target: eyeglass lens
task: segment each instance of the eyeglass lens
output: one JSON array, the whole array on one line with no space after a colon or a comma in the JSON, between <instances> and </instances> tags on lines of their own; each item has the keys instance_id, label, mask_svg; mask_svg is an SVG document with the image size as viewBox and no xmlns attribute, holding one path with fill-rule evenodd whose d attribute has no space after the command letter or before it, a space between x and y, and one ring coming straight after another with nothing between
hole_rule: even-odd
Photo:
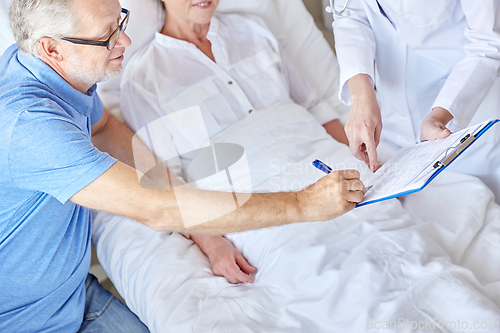
<instances>
[{"instance_id":1,"label":"eyeglass lens","mask_svg":"<svg viewBox=\"0 0 500 333\"><path fill-rule=\"evenodd\" d=\"M109 40L108 46L107 48L109 51L113 49L117 43L119 39L121 30L122 31L125 31L127 27L128 23L128 17L124 14L120 25L113 33Z\"/></svg>"}]
</instances>

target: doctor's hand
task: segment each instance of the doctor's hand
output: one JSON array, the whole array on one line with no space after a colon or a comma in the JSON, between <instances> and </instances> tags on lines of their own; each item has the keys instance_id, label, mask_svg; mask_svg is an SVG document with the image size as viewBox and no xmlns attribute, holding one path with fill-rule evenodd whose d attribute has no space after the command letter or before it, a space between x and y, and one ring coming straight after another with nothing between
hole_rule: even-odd
<instances>
[{"instance_id":1,"label":"doctor's hand","mask_svg":"<svg viewBox=\"0 0 500 333\"><path fill-rule=\"evenodd\" d=\"M445 109L441 107L434 107L430 113L424 120L421 125L420 130L421 134L420 137L421 141L431 141L448 137L452 132L445 126L453 117L451 113Z\"/></svg>"},{"instance_id":2,"label":"doctor's hand","mask_svg":"<svg viewBox=\"0 0 500 333\"><path fill-rule=\"evenodd\" d=\"M351 99L351 108L345 128L348 139L351 152L355 157L366 162L374 173L378 165L376 149L380 141L380 136L382 128L382 122L380 110L372 84L369 76L365 74L359 74L348 80Z\"/></svg>"},{"instance_id":3,"label":"doctor's hand","mask_svg":"<svg viewBox=\"0 0 500 333\"><path fill-rule=\"evenodd\" d=\"M363 200L365 188L360 179L360 173L356 170L341 170L339 171L334 171L330 173L302 191L297 192L297 198L299 205L301 220L305 222L324 221L336 218L346 213L355 208L357 203Z\"/></svg>"},{"instance_id":4,"label":"doctor's hand","mask_svg":"<svg viewBox=\"0 0 500 333\"><path fill-rule=\"evenodd\" d=\"M255 267L251 266L248 262L229 240L222 236L191 235L191 239L195 241L202 251L202 252L206 254L210 261L214 275L224 277L231 283L234 284L243 282L252 283L254 282L254 278L248 275L257 271Z\"/></svg>"}]
</instances>

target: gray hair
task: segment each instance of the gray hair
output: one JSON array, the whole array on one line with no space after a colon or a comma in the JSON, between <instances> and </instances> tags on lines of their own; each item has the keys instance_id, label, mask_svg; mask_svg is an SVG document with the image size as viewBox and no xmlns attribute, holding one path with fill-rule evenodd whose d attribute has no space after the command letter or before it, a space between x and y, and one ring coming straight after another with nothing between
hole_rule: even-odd
<instances>
[{"instance_id":1,"label":"gray hair","mask_svg":"<svg viewBox=\"0 0 500 333\"><path fill-rule=\"evenodd\" d=\"M12 0L9 16L12 30L20 51L37 57L41 57L38 51L40 40L44 37L51 37L57 39L66 36L74 36L81 29L81 22L77 18L74 0Z\"/></svg>"}]
</instances>

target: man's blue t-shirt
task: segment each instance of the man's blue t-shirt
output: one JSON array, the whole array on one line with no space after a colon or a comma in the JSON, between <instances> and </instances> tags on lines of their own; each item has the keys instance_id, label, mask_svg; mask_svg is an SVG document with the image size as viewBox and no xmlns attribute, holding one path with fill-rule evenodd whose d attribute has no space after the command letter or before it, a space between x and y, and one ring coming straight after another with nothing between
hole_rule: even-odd
<instances>
[{"instance_id":1,"label":"man's blue t-shirt","mask_svg":"<svg viewBox=\"0 0 500 333\"><path fill-rule=\"evenodd\" d=\"M85 303L85 281L90 264L91 215L89 210L67 200L100 176L116 162L114 158L97 150L91 143L91 125L99 120L103 112L103 106L93 86L86 94L77 91L41 60L18 52L17 45L12 45L0 59L0 279L0 332L77 332L82 322Z\"/></svg>"}]
</instances>

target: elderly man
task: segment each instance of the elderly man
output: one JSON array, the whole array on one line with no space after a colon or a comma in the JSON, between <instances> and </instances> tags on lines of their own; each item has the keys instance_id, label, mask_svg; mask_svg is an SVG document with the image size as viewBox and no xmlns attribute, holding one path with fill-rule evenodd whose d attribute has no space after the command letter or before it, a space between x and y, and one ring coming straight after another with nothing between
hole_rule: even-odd
<instances>
[{"instance_id":1,"label":"elderly man","mask_svg":"<svg viewBox=\"0 0 500 333\"><path fill-rule=\"evenodd\" d=\"M97 209L128 216L155 229L217 234L285 224L295 222L331 219L350 210L361 200L364 188L356 172L334 172L305 190L293 193L253 194L251 199L237 210L202 224L186 227L184 223L172 188L159 188L154 183L142 187L133 164L150 153L144 148L135 149L135 160L132 151L133 133L104 110L95 90L95 83L119 75L125 47L131 42L123 32L128 21L128 11L120 8L118 0L13 0L10 15L12 27L17 43L8 49L0 60L0 125L0 141L2 146L0 162L0 277L3 286L0 295L0 332L111 332L140 332L148 330L128 309L100 286L93 276L89 276L91 219L89 209ZM183 202L183 208L196 214L213 213L220 204L222 193L207 191L184 189L175 192L192 200ZM165 178L174 177L166 172Z\"/></svg>"}]
</instances>

